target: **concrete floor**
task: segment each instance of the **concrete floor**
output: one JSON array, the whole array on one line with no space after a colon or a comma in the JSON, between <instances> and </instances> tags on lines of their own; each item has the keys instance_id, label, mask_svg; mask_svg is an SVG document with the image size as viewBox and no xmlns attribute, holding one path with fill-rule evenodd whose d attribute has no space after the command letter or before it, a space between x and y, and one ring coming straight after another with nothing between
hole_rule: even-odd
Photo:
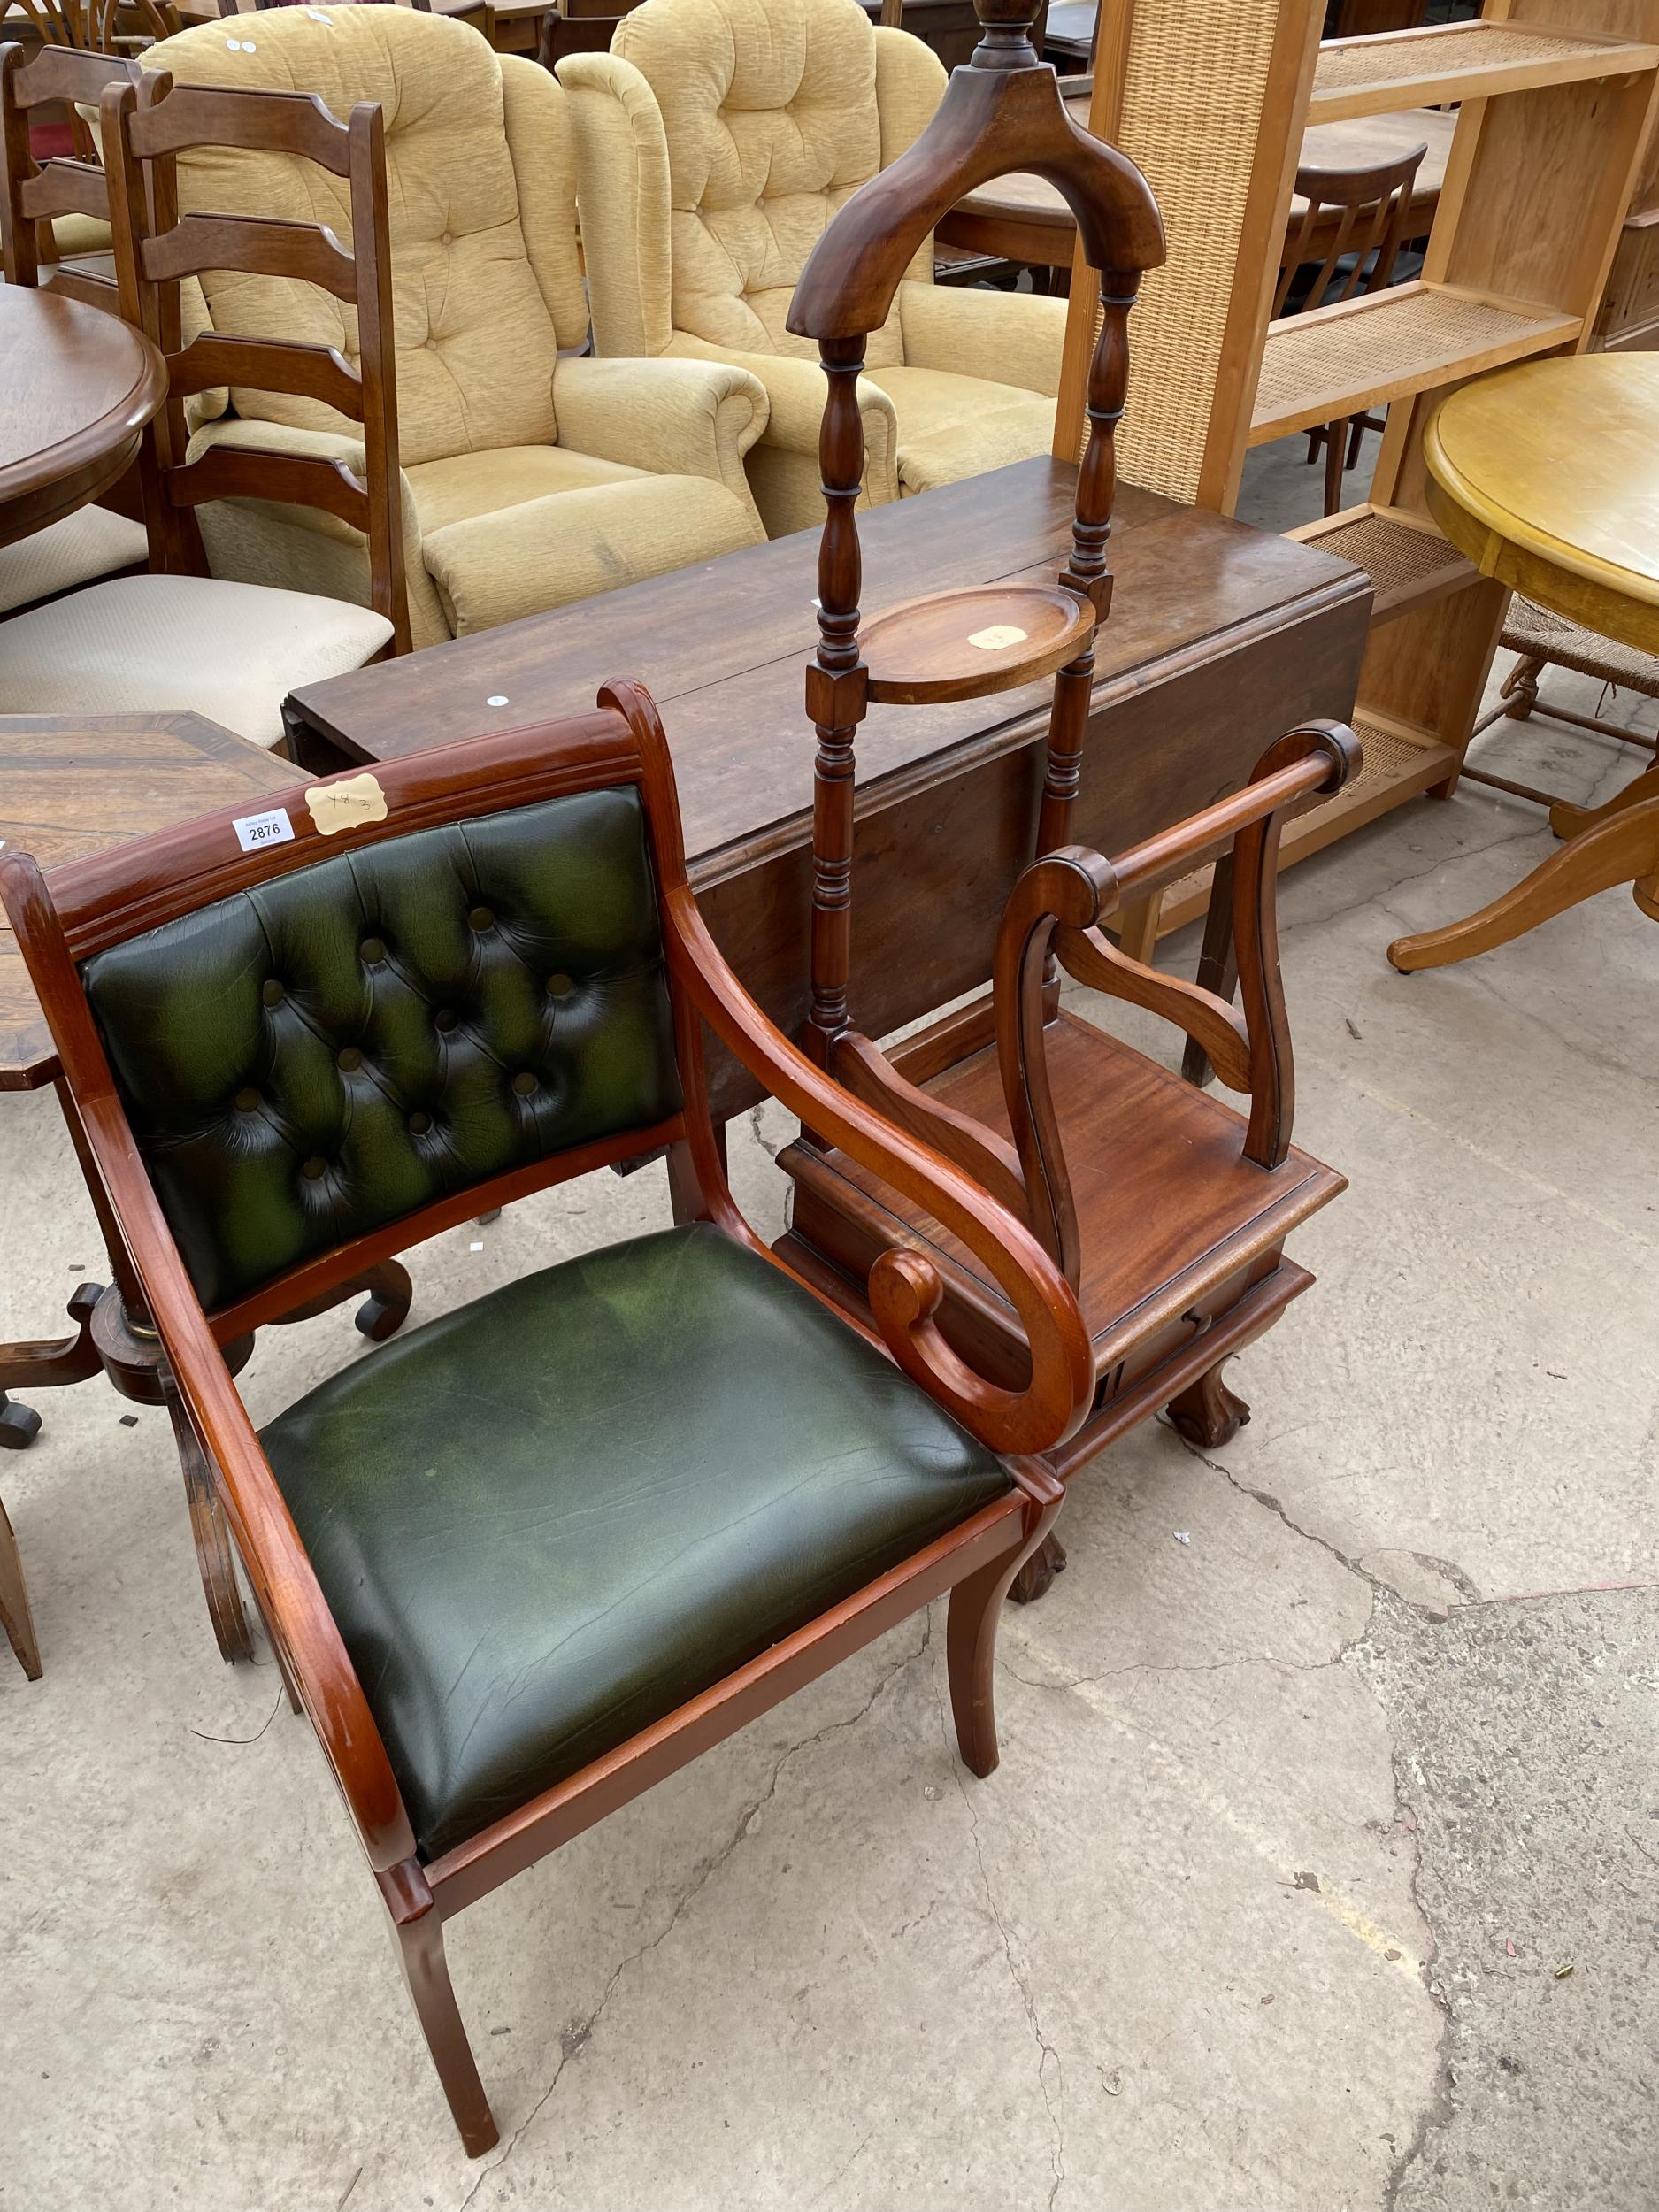
<instances>
[{"instance_id":1,"label":"concrete floor","mask_svg":"<svg viewBox=\"0 0 1659 2212\"><path fill-rule=\"evenodd\" d=\"M1003 1764L982 1785L957 1766L944 1706L941 1615L916 1622L464 1916L450 1935L457 1987L504 2136L485 2162L461 2154L404 1999L374 1897L306 1727L284 1708L273 1671L222 1667L202 1607L167 1425L95 1385L47 1397L39 1443L0 1469L29 1576L47 1671L38 1686L0 1663L0 2204L9 2212L405 2212L521 2208L1096 2208L1102 2212L1455 2212L1490 2205L1631 2212L1659 2203L1659 1596L1654 1511L1659 1416L1654 1311L1657 934L1618 891L1471 965L1402 979L1382 959L1390 937L1469 910L1550 849L1536 810L1466 785L1451 804L1421 802L1285 879L1285 967L1299 1051L1299 1139L1352 1178L1352 1189L1294 1241L1319 1284L1230 1374L1256 1418L1209 1458L1148 1426L1083 1477L1065 1510L1071 1567L1040 1606L1006 1617L999 1683ZM50 1099L5 1100L0 1124L7 1250L0 1330L35 1335L100 1256ZM660 1176L596 1179L415 1253L419 1318L533 1266L664 1217ZM1614 745L1542 723L1497 733L1508 772L1601 798L1640 763ZM262 1418L362 1348L342 1314L263 1335L245 1388ZM735 1146L739 1193L768 1233L782 1221L770 1120Z\"/></svg>"}]
</instances>

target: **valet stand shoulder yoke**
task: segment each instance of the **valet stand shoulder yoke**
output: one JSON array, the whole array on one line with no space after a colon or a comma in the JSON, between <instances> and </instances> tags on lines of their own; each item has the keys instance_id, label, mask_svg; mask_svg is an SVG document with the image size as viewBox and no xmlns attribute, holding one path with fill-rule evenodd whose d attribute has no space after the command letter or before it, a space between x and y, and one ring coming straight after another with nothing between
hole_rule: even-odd
<instances>
[{"instance_id":1,"label":"valet stand shoulder yoke","mask_svg":"<svg viewBox=\"0 0 1659 2212\"><path fill-rule=\"evenodd\" d=\"M1283 1256L1284 1234L1343 1187L1342 1179L1289 1146L1294 1082L1276 948L1274 867L1286 813L1345 782L1360 760L1351 731L1323 723L1292 732L1268 750L1246 788L1111 861L1068 845L1093 687L1094 629L1110 615L1114 439L1128 387L1127 322L1142 273L1164 259L1161 223L1151 191L1132 162L1077 126L1029 41L1033 0L978 0L984 37L917 142L847 203L826 230L796 288L788 327L818 342L828 386L820 445L827 514L820 549L818 652L806 674L807 712L816 729L809 1051L845 1087L926 1139L1026 1220L1071 1281L1091 1335L1095 1388L1088 1418L1048 1460L1063 1478L1158 1407L1207 1448L1226 1440L1248 1410L1221 1385L1222 1363L1267 1326L1312 1278ZM863 619L856 514L862 452L856 388L866 333L882 322L908 260L938 217L965 193L1010 169L1044 175L1071 204L1104 311L1089 373L1071 557L1054 586L1016 580L941 595ZM856 1028L850 1012L856 731L872 702L922 705L1008 689L1051 675L1055 682L1033 865L1017 887L1002 919L989 993L885 1053ZM778 1248L809 1278L857 1312L872 1256L902 1234L934 1259L943 1287L937 1323L958 1353L1010 1383L1025 1371L1010 1311L977 1264L921 1210L891 1198L809 1125L780 1158L795 1184L790 1228ZM1098 925L1204 858L1218 861L1198 983L1186 984L1127 957ZM1186 1080L1059 1009L1059 967L1093 988L1155 1011L1187 1033ZM1017 1598L1039 1596L1064 1555L1052 1537L1014 1586ZM1248 1121L1204 1092L1211 1072L1251 1099Z\"/></svg>"}]
</instances>

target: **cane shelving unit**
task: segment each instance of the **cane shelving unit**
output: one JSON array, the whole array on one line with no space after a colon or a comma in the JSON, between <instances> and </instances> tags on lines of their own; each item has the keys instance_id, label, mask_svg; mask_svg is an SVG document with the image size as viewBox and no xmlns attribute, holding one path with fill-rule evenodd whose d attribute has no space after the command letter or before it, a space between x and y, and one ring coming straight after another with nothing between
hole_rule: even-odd
<instances>
[{"instance_id":1,"label":"cane shelving unit","mask_svg":"<svg viewBox=\"0 0 1659 2212\"><path fill-rule=\"evenodd\" d=\"M1310 809L1285 831L1284 865L1420 794L1451 795L1497 642L1508 595L1448 548L1425 515L1421 440L1429 414L1445 393L1479 373L1540 355L1582 350L1595 342L1600 307L1652 127L1659 81L1659 0L1488 0L1480 21L1318 44L1317 9L1298 0L1208 13L1189 0L1102 0L1102 54L1091 122L1142 166L1165 206L1170 265L1148 280L1137 315L1138 355L1148 365L1166 347L1176 358L1155 454L1137 436L1133 411L1119 437L1125 479L1231 512L1248 449L1344 416L1390 409L1368 502L1288 534L1361 565L1378 592L1354 722L1365 744L1365 771L1325 806ZM1297 155L1307 126L1456 103L1459 120L1420 279L1302 316L1267 319ZM1216 158L1205 109L1212 81L1232 167L1202 187L1210 205L1225 185L1245 195L1233 222L1238 266L1225 295L1201 237L1186 253L1164 176ZM1142 947L1204 910L1204 874L1156 892L1125 930ZM1080 434L1073 388L1091 321L1074 295L1056 449L1075 452ZM1181 341L1202 345L1237 373L1181 386ZM1185 99L1159 101L1153 82L1157 72L1185 71Z\"/></svg>"}]
</instances>

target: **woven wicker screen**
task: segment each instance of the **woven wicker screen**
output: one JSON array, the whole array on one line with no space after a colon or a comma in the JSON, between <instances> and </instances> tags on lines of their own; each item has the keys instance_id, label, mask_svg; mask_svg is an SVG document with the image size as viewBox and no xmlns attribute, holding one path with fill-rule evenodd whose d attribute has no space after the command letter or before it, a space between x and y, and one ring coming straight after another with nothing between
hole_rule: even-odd
<instances>
[{"instance_id":1,"label":"woven wicker screen","mask_svg":"<svg viewBox=\"0 0 1659 2212\"><path fill-rule=\"evenodd\" d=\"M1197 494L1279 9L1279 0L1143 0L1134 14L1118 143L1142 169L1158 198L1170 253L1164 267L1149 273L1130 321L1130 403L1117 442L1120 472L1125 482L1190 502Z\"/></svg>"}]
</instances>

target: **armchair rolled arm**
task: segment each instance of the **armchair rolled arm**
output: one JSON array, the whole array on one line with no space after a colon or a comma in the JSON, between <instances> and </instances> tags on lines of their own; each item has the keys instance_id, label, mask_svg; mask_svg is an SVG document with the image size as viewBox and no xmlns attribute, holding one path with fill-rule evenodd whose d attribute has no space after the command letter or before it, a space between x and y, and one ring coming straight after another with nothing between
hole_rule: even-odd
<instances>
[{"instance_id":1,"label":"armchair rolled arm","mask_svg":"<svg viewBox=\"0 0 1659 2212\"><path fill-rule=\"evenodd\" d=\"M92 1164L117 1223L173 1372L183 1413L205 1456L266 1620L332 1766L373 1870L382 1875L414 1856L415 1842L402 1797L364 1692L257 1437L209 1326L117 1102L112 1077L70 960L43 879L30 856L9 853L0 862L0 891L38 994L55 1009L55 1041Z\"/></svg>"},{"instance_id":2,"label":"armchair rolled arm","mask_svg":"<svg viewBox=\"0 0 1659 2212\"><path fill-rule=\"evenodd\" d=\"M765 428L770 412L765 388L756 376L729 362L665 357L648 360L590 357L562 359L555 373L554 392L559 444L596 457L664 474L698 475L721 482L753 509L742 457ZM757 511L755 516L757 539L762 534Z\"/></svg>"},{"instance_id":3,"label":"armchair rolled arm","mask_svg":"<svg viewBox=\"0 0 1659 2212\"><path fill-rule=\"evenodd\" d=\"M901 283L898 296L905 365L949 372L1021 388L1051 397L1058 391L1068 303L1064 299L949 286L908 279Z\"/></svg>"},{"instance_id":4,"label":"armchair rolled arm","mask_svg":"<svg viewBox=\"0 0 1659 2212\"><path fill-rule=\"evenodd\" d=\"M1025 1225L971 1179L842 1089L774 1027L742 986L713 942L687 886L670 886L664 900L669 958L673 972L710 1027L785 1106L872 1171L926 1205L932 1215L984 1263L1018 1313L1031 1355L1031 1379L1025 1390L1006 1390L979 1375L949 1347L933 1317L942 1297L942 1281L932 1259L912 1248L889 1248L872 1266L867 1287L879 1332L897 1364L980 1440L1001 1454L1025 1455L1046 1451L1074 1432L1092 1401L1094 1380L1090 1340L1073 1292Z\"/></svg>"},{"instance_id":5,"label":"armchair rolled arm","mask_svg":"<svg viewBox=\"0 0 1659 2212\"><path fill-rule=\"evenodd\" d=\"M771 414L762 441L816 459L828 386L820 363L792 355L772 355L718 348L677 331L671 344L674 356L722 361L750 372L765 388ZM856 390L864 443L866 488L873 501L897 498L897 428L893 402L871 374L859 377Z\"/></svg>"}]
</instances>

